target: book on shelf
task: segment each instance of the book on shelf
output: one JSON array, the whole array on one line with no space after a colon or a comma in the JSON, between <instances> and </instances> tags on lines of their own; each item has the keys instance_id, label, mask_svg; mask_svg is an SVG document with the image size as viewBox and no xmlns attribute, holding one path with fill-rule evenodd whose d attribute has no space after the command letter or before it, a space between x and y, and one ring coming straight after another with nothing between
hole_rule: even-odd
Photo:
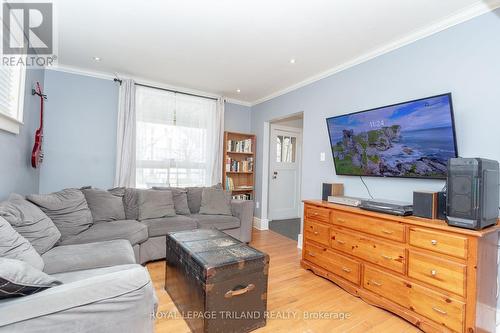
<instances>
[{"instance_id":1,"label":"book on shelf","mask_svg":"<svg viewBox=\"0 0 500 333\"><path fill-rule=\"evenodd\" d=\"M227 140L227 143L226 150L230 152L253 153L252 152L252 139L247 139L243 140Z\"/></svg>"},{"instance_id":2,"label":"book on shelf","mask_svg":"<svg viewBox=\"0 0 500 333\"><path fill-rule=\"evenodd\" d=\"M226 157L226 159L225 168L226 172L253 172L253 157L248 157L242 160L238 160L230 158L231 157Z\"/></svg>"},{"instance_id":3,"label":"book on shelf","mask_svg":"<svg viewBox=\"0 0 500 333\"><path fill-rule=\"evenodd\" d=\"M226 187L226 191L230 191L234 189L234 183L232 178L228 176L226 176L226 182L225 180Z\"/></svg>"},{"instance_id":4,"label":"book on shelf","mask_svg":"<svg viewBox=\"0 0 500 333\"><path fill-rule=\"evenodd\" d=\"M252 200L252 195L248 193L246 194L242 194L232 195L232 199L241 200Z\"/></svg>"}]
</instances>

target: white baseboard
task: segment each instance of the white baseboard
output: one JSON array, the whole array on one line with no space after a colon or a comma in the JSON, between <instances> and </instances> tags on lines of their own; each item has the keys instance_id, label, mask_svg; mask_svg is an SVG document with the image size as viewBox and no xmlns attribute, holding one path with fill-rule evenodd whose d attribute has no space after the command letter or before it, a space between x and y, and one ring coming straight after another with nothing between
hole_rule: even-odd
<instances>
[{"instance_id":1,"label":"white baseboard","mask_svg":"<svg viewBox=\"0 0 500 333\"><path fill-rule=\"evenodd\" d=\"M253 227L258 230L269 230L269 220L265 219L262 219L255 217L253 219Z\"/></svg>"},{"instance_id":2,"label":"white baseboard","mask_svg":"<svg viewBox=\"0 0 500 333\"><path fill-rule=\"evenodd\" d=\"M297 248L302 249L303 243L303 239L302 234L300 234L298 235L297 244Z\"/></svg>"}]
</instances>

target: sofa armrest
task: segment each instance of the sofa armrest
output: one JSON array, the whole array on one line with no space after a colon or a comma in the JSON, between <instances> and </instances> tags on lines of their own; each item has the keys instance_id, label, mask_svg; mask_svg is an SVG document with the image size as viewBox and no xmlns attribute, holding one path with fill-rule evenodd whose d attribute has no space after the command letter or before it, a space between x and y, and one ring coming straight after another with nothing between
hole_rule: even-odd
<instances>
[{"instance_id":1,"label":"sofa armrest","mask_svg":"<svg viewBox=\"0 0 500 333\"><path fill-rule=\"evenodd\" d=\"M10 299L0 302L0 332L29 332L42 331L65 332L152 332L154 327L154 314L157 304L157 300L149 274L145 268L139 265L135 265L129 269L96 276L50 288L32 295Z\"/></svg>"},{"instance_id":2,"label":"sofa armrest","mask_svg":"<svg viewBox=\"0 0 500 333\"><path fill-rule=\"evenodd\" d=\"M254 204L253 200L231 200L232 215L240 219L240 230L241 228L240 237L241 242L250 242L252 238L253 217L254 213Z\"/></svg>"}]
</instances>

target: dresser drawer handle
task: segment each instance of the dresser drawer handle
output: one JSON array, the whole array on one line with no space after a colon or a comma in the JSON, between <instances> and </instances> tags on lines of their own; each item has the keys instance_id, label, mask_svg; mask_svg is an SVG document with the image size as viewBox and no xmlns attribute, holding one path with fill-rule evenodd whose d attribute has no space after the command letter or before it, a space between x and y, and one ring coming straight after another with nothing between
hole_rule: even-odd
<instances>
[{"instance_id":1,"label":"dresser drawer handle","mask_svg":"<svg viewBox=\"0 0 500 333\"><path fill-rule=\"evenodd\" d=\"M386 230L382 230L382 233L390 235L394 233L393 231Z\"/></svg>"},{"instance_id":2,"label":"dresser drawer handle","mask_svg":"<svg viewBox=\"0 0 500 333\"><path fill-rule=\"evenodd\" d=\"M381 255L382 258L389 260L393 260L394 258L390 256L385 255Z\"/></svg>"},{"instance_id":3,"label":"dresser drawer handle","mask_svg":"<svg viewBox=\"0 0 500 333\"><path fill-rule=\"evenodd\" d=\"M237 296L242 295L256 288L254 284L250 284L245 287L240 289L232 290L227 291L225 294L225 298L230 298L234 296Z\"/></svg>"},{"instance_id":4,"label":"dresser drawer handle","mask_svg":"<svg viewBox=\"0 0 500 333\"><path fill-rule=\"evenodd\" d=\"M342 267L342 270L345 272L350 273L351 271L352 270L346 267Z\"/></svg>"},{"instance_id":5,"label":"dresser drawer handle","mask_svg":"<svg viewBox=\"0 0 500 333\"><path fill-rule=\"evenodd\" d=\"M438 244L438 241L436 240L431 240L431 244L434 246Z\"/></svg>"},{"instance_id":6,"label":"dresser drawer handle","mask_svg":"<svg viewBox=\"0 0 500 333\"><path fill-rule=\"evenodd\" d=\"M318 231L314 231L314 235L318 235L320 233Z\"/></svg>"},{"instance_id":7,"label":"dresser drawer handle","mask_svg":"<svg viewBox=\"0 0 500 333\"><path fill-rule=\"evenodd\" d=\"M437 274L437 270L434 269L430 271L430 273L432 276L436 276Z\"/></svg>"},{"instance_id":8,"label":"dresser drawer handle","mask_svg":"<svg viewBox=\"0 0 500 333\"><path fill-rule=\"evenodd\" d=\"M336 240L338 243L343 245L347 243L346 242L341 240Z\"/></svg>"},{"instance_id":9,"label":"dresser drawer handle","mask_svg":"<svg viewBox=\"0 0 500 333\"><path fill-rule=\"evenodd\" d=\"M341 223L345 223L346 221L346 220L341 218L337 218L337 221Z\"/></svg>"},{"instance_id":10,"label":"dresser drawer handle","mask_svg":"<svg viewBox=\"0 0 500 333\"><path fill-rule=\"evenodd\" d=\"M436 307L432 307L432 308L434 311L444 315L447 315L447 312L441 309Z\"/></svg>"},{"instance_id":11,"label":"dresser drawer handle","mask_svg":"<svg viewBox=\"0 0 500 333\"><path fill-rule=\"evenodd\" d=\"M315 257L315 254L313 252L309 251L308 254L309 256L314 257Z\"/></svg>"},{"instance_id":12,"label":"dresser drawer handle","mask_svg":"<svg viewBox=\"0 0 500 333\"><path fill-rule=\"evenodd\" d=\"M377 286L382 286L382 283L380 282L378 282L374 280L370 280L369 282Z\"/></svg>"}]
</instances>

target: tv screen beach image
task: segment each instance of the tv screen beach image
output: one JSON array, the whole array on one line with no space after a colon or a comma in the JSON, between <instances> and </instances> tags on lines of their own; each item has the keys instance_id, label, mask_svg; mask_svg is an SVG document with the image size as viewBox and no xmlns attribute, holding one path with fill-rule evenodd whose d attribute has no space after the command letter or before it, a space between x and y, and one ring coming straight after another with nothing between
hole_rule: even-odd
<instances>
[{"instance_id":1,"label":"tv screen beach image","mask_svg":"<svg viewBox=\"0 0 500 333\"><path fill-rule=\"evenodd\" d=\"M328 118L327 122L331 146L337 175L364 175L371 176L445 178L447 170L447 160L457 156L456 150L450 94L448 94L367 111L335 117Z\"/></svg>"}]
</instances>

